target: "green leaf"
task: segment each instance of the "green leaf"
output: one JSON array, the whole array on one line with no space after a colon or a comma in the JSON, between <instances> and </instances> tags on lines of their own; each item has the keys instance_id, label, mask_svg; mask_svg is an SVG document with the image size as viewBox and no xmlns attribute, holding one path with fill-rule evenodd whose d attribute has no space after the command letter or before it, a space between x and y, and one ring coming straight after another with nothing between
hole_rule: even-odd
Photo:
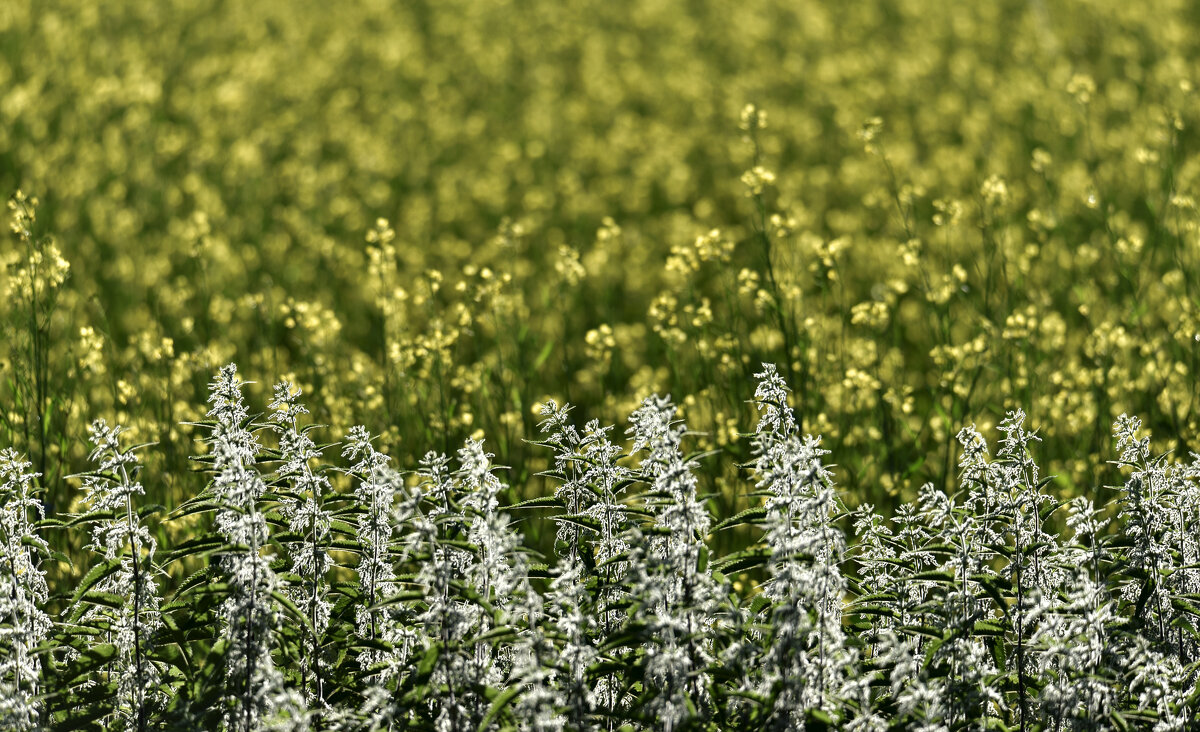
<instances>
[{"instance_id":1,"label":"green leaf","mask_svg":"<svg viewBox=\"0 0 1200 732\"><path fill-rule=\"evenodd\" d=\"M300 623L308 633L310 637L315 635L315 629L310 620L282 591L276 590L271 593L271 597L277 601L285 611L289 615Z\"/></svg>"},{"instance_id":2,"label":"green leaf","mask_svg":"<svg viewBox=\"0 0 1200 732\"><path fill-rule=\"evenodd\" d=\"M67 711L65 715L55 720L55 729L91 729L96 727L85 723L93 722L97 719L111 712L113 700L117 691L117 681L112 681L105 683L98 683L85 689L61 695L53 704L52 709L66 707Z\"/></svg>"},{"instance_id":3,"label":"green leaf","mask_svg":"<svg viewBox=\"0 0 1200 732\"><path fill-rule=\"evenodd\" d=\"M537 370L544 364L551 354L554 346L555 341L552 339L546 342L535 359L531 367L531 370Z\"/></svg>"},{"instance_id":4,"label":"green leaf","mask_svg":"<svg viewBox=\"0 0 1200 732\"><path fill-rule=\"evenodd\" d=\"M995 601L998 607L1003 608L1007 608L1007 602L1005 590L1011 590L1011 584L1003 578L994 576L977 574L970 577L971 581L975 582L984 589L987 595Z\"/></svg>"},{"instance_id":5,"label":"green leaf","mask_svg":"<svg viewBox=\"0 0 1200 732\"><path fill-rule=\"evenodd\" d=\"M763 566L767 564L771 556L770 549L763 547L740 551L723 558L713 565L715 569L727 575L733 574L757 567Z\"/></svg>"},{"instance_id":6,"label":"green leaf","mask_svg":"<svg viewBox=\"0 0 1200 732\"><path fill-rule=\"evenodd\" d=\"M1200 608L1185 598L1180 596L1176 596L1171 599L1171 603L1174 608L1182 612L1200 616Z\"/></svg>"},{"instance_id":7,"label":"green leaf","mask_svg":"<svg viewBox=\"0 0 1200 732\"><path fill-rule=\"evenodd\" d=\"M520 693L521 689L521 685L514 685L499 693L492 702L485 716L478 727L479 732L482 732L490 727L492 723L513 701Z\"/></svg>"},{"instance_id":8,"label":"green leaf","mask_svg":"<svg viewBox=\"0 0 1200 732\"><path fill-rule=\"evenodd\" d=\"M916 580L922 580L953 584L957 584L957 579L953 573L944 571L924 571L913 575L911 579Z\"/></svg>"},{"instance_id":9,"label":"green leaf","mask_svg":"<svg viewBox=\"0 0 1200 732\"><path fill-rule=\"evenodd\" d=\"M150 516L166 511L165 507L159 504L149 504L141 506L137 509L137 514L140 519L145 519Z\"/></svg>"},{"instance_id":10,"label":"green leaf","mask_svg":"<svg viewBox=\"0 0 1200 732\"><path fill-rule=\"evenodd\" d=\"M834 728L834 720L829 714L821 710L811 709L807 713L804 729L818 732Z\"/></svg>"},{"instance_id":11,"label":"green leaf","mask_svg":"<svg viewBox=\"0 0 1200 732\"><path fill-rule=\"evenodd\" d=\"M557 522L564 522L574 524L594 532L599 533L602 528L599 520L592 516L585 514L565 514L554 516L553 520Z\"/></svg>"},{"instance_id":12,"label":"green leaf","mask_svg":"<svg viewBox=\"0 0 1200 732\"><path fill-rule=\"evenodd\" d=\"M1006 643L1004 637L1000 636L996 636L991 639L991 646L992 656L997 669L1004 673L1006 667Z\"/></svg>"},{"instance_id":13,"label":"green leaf","mask_svg":"<svg viewBox=\"0 0 1200 732\"><path fill-rule=\"evenodd\" d=\"M545 564L533 564L528 566L526 576L530 578L547 579L551 579L552 577L549 566Z\"/></svg>"},{"instance_id":14,"label":"green leaf","mask_svg":"<svg viewBox=\"0 0 1200 732\"><path fill-rule=\"evenodd\" d=\"M758 525L759 522L766 517L767 511L766 507L757 507L744 510L737 514L716 524L712 529L717 531L747 524Z\"/></svg>"},{"instance_id":15,"label":"green leaf","mask_svg":"<svg viewBox=\"0 0 1200 732\"><path fill-rule=\"evenodd\" d=\"M898 617L898 613L893 608L883 605L863 605L854 607L850 612L854 614L862 614L893 618Z\"/></svg>"},{"instance_id":16,"label":"green leaf","mask_svg":"<svg viewBox=\"0 0 1200 732\"><path fill-rule=\"evenodd\" d=\"M67 677L73 683L91 675L98 669L107 664L117 657L118 653L117 648L111 644L100 644L83 651L80 655L69 667Z\"/></svg>"},{"instance_id":17,"label":"green leaf","mask_svg":"<svg viewBox=\"0 0 1200 732\"><path fill-rule=\"evenodd\" d=\"M517 631L510 626L505 625L491 629L471 639L470 644L483 643L493 640L501 640L516 637Z\"/></svg>"},{"instance_id":18,"label":"green leaf","mask_svg":"<svg viewBox=\"0 0 1200 732\"><path fill-rule=\"evenodd\" d=\"M176 600L183 597L195 588L209 585L217 573L215 566L209 565L195 572L182 581L176 590L175 595Z\"/></svg>"},{"instance_id":19,"label":"green leaf","mask_svg":"<svg viewBox=\"0 0 1200 732\"><path fill-rule=\"evenodd\" d=\"M184 542L177 546L165 556L164 563L170 563L193 556L210 553L228 546L223 538L214 534L208 534Z\"/></svg>"},{"instance_id":20,"label":"green leaf","mask_svg":"<svg viewBox=\"0 0 1200 732\"><path fill-rule=\"evenodd\" d=\"M1040 518L1044 523L1050 516L1063 506L1068 504L1069 500L1062 500L1049 502L1039 510ZM1043 481L1044 484L1048 480L1052 480L1053 476Z\"/></svg>"},{"instance_id":21,"label":"green leaf","mask_svg":"<svg viewBox=\"0 0 1200 732\"><path fill-rule=\"evenodd\" d=\"M943 638L943 630L938 628L924 625L907 625L900 626L899 630L909 633L922 635L939 640Z\"/></svg>"},{"instance_id":22,"label":"green leaf","mask_svg":"<svg viewBox=\"0 0 1200 732\"><path fill-rule=\"evenodd\" d=\"M206 496L200 496L189 501L176 508L176 510L167 517L167 520L177 520L192 515L217 511L224 506L220 503Z\"/></svg>"},{"instance_id":23,"label":"green leaf","mask_svg":"<svg viewBox=\"0 0 1200 732\"><path fill-rule=\"evenodd\" d=\"M121 565L121 559L119 557L109 560L103 560L89 571L77 586L76 591L71 600L71 604L75 604L98 583L115 572Z\"/></svg>"},{"instance_id":24,"label":"green leaf","mask_svg":"<svg viewBox=\"0 0 1200 732\"><path fill-rule=\"evenodd\" d=\"M424 676L430 675L441 653L441 643L433 643L427 650L418 665L417 671L419 675Z\"/></svg>"},{"instance_id":25,"label":"green leaf","mask_svg":"<svg viewBox=\"0 0 1200 732\"><path fill-rule=\"evenodd\" d=\"M979 621L975 623L973 633L980 636L988 636L1003 635L1007 630L1002 626L991 622L983 621Z\"/></svg>"},{"instance_id":26,"label":"green leaf","mask_svg":"<svg viewBox=\"0 0 1200 732\"><path fill-rule=\"evenodd\" d=\"M413 590L399 593L383 599L367 608L368 612L388 607L410 601L423 599L426 594L422 591L417 591Z\"/></svg>"},{"instance_id":27,"label":"green leaf","mask_svg":"<svg viewBox=\"0 0 1200 732\"><path fill-rule=\"evenodd\" d=\"M114 593L91 591L83 595L80 600L89 604L108 608L118 610L125 606L126 597Z\"/></svg>"},{"instance_id":28,"label":"green leaf","mask_svg":"<svg viewBox=\"0 0 1200 732\"><path fill-rule=\"evenodd\" d=\"M554 496L544 496L527 500L505 507L504 510L516 510L534 508L565 508L563 502L558 498Z\"/></svg>"}]
</instances>

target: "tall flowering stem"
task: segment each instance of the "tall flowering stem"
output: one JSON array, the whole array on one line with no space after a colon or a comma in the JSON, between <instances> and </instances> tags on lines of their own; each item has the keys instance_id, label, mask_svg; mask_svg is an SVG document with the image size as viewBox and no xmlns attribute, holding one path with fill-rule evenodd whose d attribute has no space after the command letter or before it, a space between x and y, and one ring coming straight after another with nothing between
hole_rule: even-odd
<instances>
[{"instance_id":1,"label":"tall flowering stem","mask_svg":"<svg viewBox=\"0 0 1200 732\"><path fill-rule=\"evenodd\" d=\"M390 653L371 648L364 649L358 656L359 663L365 673L382 663L379 681L383 683L400 671L413 649L413 639L395 619L396 610L390 608L382 610L374 609L380 601L398 592L396 573L390 554L393 541L396 494L401 484L401 477L389 467L390 458L374 449L370 433L362 425L350 429L341 454L355 462L348 472L357 479L355 497L364 511L358 522L357 535L361 550L357 571L364 600L356 609L356 628L360 638L392 644L393 649Z\"/></svg>"},{"instance_id":2,"label":"tall flowering stem","mask_svg":"<svg viewBox=\"0 0 1200 732\"><path fill-rule=\"evenodd\" d=\"M409 539L419 545L423 560L415 580L425 593L425 608L418 618L418 624L425 628L425 646L437 650L437 662L432 674L434 682L446 688L444 695L429 702L440 729L454 729L469 724L476 701L474 692L463 688L457 679L468 678L470 661L461 653L461 647L475 626L479 607L461 600L456 593L472 563L472 556L457 541L464 531L457 501L460 488L450 467L450 457L431 451L421 458L417 474L421 481L415 490L419 504L428 504L427 512L416 517L414 536Z\"/></svg>"},{"instance_id":3,"label":"tall flowering stem","mask_svg":"<svg viewBox=\"0 0 1200 732\"><path fill-rule=\"evenodd\" d=\"M769 576L763 594L772 604L772 639L766 650L765 666L767 686L775 699L772 725L783 728L801 725L809 709L836 713L836 697L850 661L845 650L842 610L846 584L839 567L845 550L844 534L833 524L833 516L841 510L831 473L821 460L829 452L821 448L819 438L799 435L794 415L787 401L788 387L773 365L764 364L754 398L760 417L752 443L755 456L753 466L757 487L766 493L766 542L770 551Z\"/></svg>"},{"instance_id":4,"label":"tall flowering stem","mask_svg":"<svg viewBox=\"0 0 1200 732\"><path fill-rule=\"evenodd\" d=\"M118 694L114 712L114 727L129 730L146 730L151 713L165 703L167 697L161 688L162 664L152 659L153 637L163 626L158 592L154 577L157 542L143 522L134 503L146 493L138 478L142 467L133 448L122 448L120 440L122 428L98 419L88 429L93 449L90 457L97 469L84 477L85 501L91 512L103 516L93 527L90 548L103 555L106 561L119 561L119 569L96 585L95 589L125 598L124 605L116 609L103 605L90 605L81 617L82 622L97 621L107 624L117 649Z\"/></svg>"},{"instance_id":5,"label":"tall flowering stem","mask_svg":"<svg viewBox=\"0 0 1200 732\"><path fill-rule=\"evenodd\" d=\"M274 398L269 406L273 411L270 420L279 437L281 464L276 477L287 489L278 509L288 523L290 531L302 538L291 545L292 571L301 578L301 585L287 587L287 595L308 618L311 634L306 654L302 654L302 678L312 678L312 686L306 690L312 700L324 705L324 681L321 668L321 641L330 621L329 583L327 575L333 563L328 551L332 517L323 504L323 496L331 490L328 478L322 473L313 470L312 462L321 456L309 434L311 427L300 429L298 417L309 412L299 401L301 392L286 381L274 386Z\"/></svg>"},{"instance_id":6,"label":"tall flowering stem","mask_svg":"<svg viewBox=\"0 0 1200 732\"><path fill-rule=\"evenodd\" d=\"M235 365L223 367L210 386L209 415L215 421L209 441L214 475L211 488L219 505L215 526L231 548L222 558L222 565L229 579L229 593L221 608L223 636L227 644L225 729L244 732L258 729L278 708L284 682L272 659L273 636L280 619L273 595L279 584L269 558L262 553L269 537L266 520L258 505L267 487L255 467L260 446L251 428Z\"/></svg>"},{"instance_id":7,"label":"tall flowering stem","mask_svg":"<svg viewBox=\"0 0 1200 732\"><path fill-rule=\"evenodd\" d=\"M519 599L530 591L526 579L526 561L520 552L521 536L512 529L508 517L500 511L500 494L507 488L496 474L492 454L485 451L482 440L468 438L458 452L459 466L456 475L462 497L461 505L470 522L466 536L478 559L467 564L465 574L466 585L478 599L471 608L476 634L484 634L506 624L517 608ZM508 650L490 643L476 641L469 650L472 680L482 686L496 686L503 680Z\"/></svg>"},{"instance_id":8,"label":"tall flowering stem","mask_svg":"<svg viewBox=\"0 0 1200 732\"><path fill-rule=\"evenodd\" d=\"M712 661L710 629L726 590L714 579L708 567L705 540L711 526L710 514L697 497L696 463L682 455L682 441L687 428L676 416L677 409L668 397L651 396L631 415L629 433L633 438L632 455L645 451L640 466L640 478L649 485L647 504L653 516L653 537L633 536L632 579L641 619L653 640L645 646L645 676L658 692L650 700L649 709L668 731L680 727L696 716L705 714L711 702L709 665Z\"/></svg>"},{"instance_id":9,"label":"tall flowering stem","mask_svg":"<svg viewBox=\"0 0 1200 732\"><path fill-rule=\"evenodd\" d=\"M583 458L584 438L569 418L572 408L569 404L559 405L552 399L539 408L542 419L539 425L545 444L555 449L553 474L561 481L555 491L555 497L561 501L568 516L578 516L588 510L595 498L588 488L584 479L585 463ZM572 562L580 561L580 555L585 536L593 532L577 522L559 518L556 545L560 554Z\"/></svg>"},{"instance_id":10,"label":"tall flowering stem","mask_svg":"<svg viewBox=\"0 0 1200 732\"><path fill-rule=\"evenodd\" d=\"M48 587L41 566L43 558L49 554L48 543L38 535L30 516L41 516L42 506L35 496L35 481L39 474L30 472L32 464L21 458L15 450L7 448L0 452L0 589L0 729L31 730L40 729L41 711L38 699L42 664L35 650L49 635L53 623L41 607L48 599Z\"/></svg>"}]
</instances>

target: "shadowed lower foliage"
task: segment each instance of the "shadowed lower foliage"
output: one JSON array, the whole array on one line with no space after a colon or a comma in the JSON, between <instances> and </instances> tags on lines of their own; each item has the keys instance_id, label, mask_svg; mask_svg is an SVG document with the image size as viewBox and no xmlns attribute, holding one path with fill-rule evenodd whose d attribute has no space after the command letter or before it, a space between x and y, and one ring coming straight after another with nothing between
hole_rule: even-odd
<instances>
[{"instance_id":1,"label":"shadowed lower foliage","mask_svg":"<svg viewBox=\"0 0 1200 732\"><path fill-rule=\"evenodd\" d=\"M1200 723L1200 456L1188 464L1153 453L1137 419L1123 416L1113 428L1117 467L1125 478L1111 503L1056 499L1035 460L1038 438L1018 409L1003 419L995 456L974 426L960 430L957 484L925 487L891 516L845 508L820 438L801 434L783 377L769 364L757 375L754 461L740 468L754 507L733 516L713 516L696 478L724 456L688 453L689 432L671 398L651 395L630 417L626 450L594 421L578 430L570 406L545 405L542 447L557 453L547 477L560 487L551 495L505 506L506 487L482 440L468 439L454 457L431 451L407 474L374 448L368 431L355 426L338 445L317 443L321 428L304 424L299 390L281 383L267 420L252 415L232 364L213 379L193 480L199 493L171 514L141 502L140 446L124 446L120 429L97 420L90 430L96 470L84 475L89 511L70 519L41 519L35 472L10 449L0 453L0 531L7 550L0 566L0 708L6 729L55 729L100 724L109 729L340 730L653 730L1187 730ZM70 587L48 587L43 569L68 558L50 553L43 535L89 528L96 561ZM540 556L522 541L521 527L549 519L560 527L552 556ZM752 536L748 547L722 557L713 550L713 536L736 529ZM160 546L152 535L161 522L186 522L192 533L176 546ZM338 447L348 466L323 463Z\"/></svg>"}]
</instances>

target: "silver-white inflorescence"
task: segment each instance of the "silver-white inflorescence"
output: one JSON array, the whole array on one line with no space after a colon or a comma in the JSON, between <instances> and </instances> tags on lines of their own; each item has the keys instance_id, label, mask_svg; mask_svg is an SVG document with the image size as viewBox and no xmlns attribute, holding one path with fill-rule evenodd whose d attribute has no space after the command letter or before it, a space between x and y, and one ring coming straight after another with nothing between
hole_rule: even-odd
<instances>
[{"instance_id":1,"label":"silver-white inflorescence","mask_svg":"<svg viewBox=\"0 0 1200 732\"><path fill-rule=\"evenodd\" d=\"M799 435L792 410L787 403L787 386L772 364L764 364L754 398L761 417L752 442L755 458L753 465L757 488L766 492L766 542L770 552L770 577L764 587L764 596L772 602L773 639L766 652L765 686L776 689L775 726L801 726L808 710L834 711L834 700L844 683L850 659L844 645L842 613L846 584L839 567L846 547L843 533L832 523L839 506L832 475L821 460L829 452L821 448L819 438Z\"/></svg>"},{"instance_id":2,"label":"silver-white inflorescence","mask_svg":"<svg viewBox=\"0 0 1200 732\"><path fill-rule=\"evenodd\" d=\"M676 417L676 408L669 399L655 395L646 399L630 417L629 433L633 436L632 454L645 451L640 464L641 479L650 485L648 502L658 532L651 541L638 541L631 558L631 581L641 609L641 618L657 642L646 645L646 678L658 691L650 703L650 710L668 732L706 708L710 701L708 667L712 660L710 632L726 589L716 582L704 561L705 540L712 523L706 507L697 499L696 463L684 457L681 444L687 427Z\"/></svg>"},{"instance_id":3,"label":"silver-white inflorescence","mask_svg":"<svg viewBox=\"0 0 1200 732\"><path fill-rule=\"evenodd\" d=\"M91 511L112 514L94 524L90 548L104 556L107 561L120 561L118 569L95 586L96 590L126 599L120 609L92 604L81 618L83 622L98 620L108 625L117 651L118 686L115 727L126 729L144 728L149 714L167 700L159 685L162 671L161 664L150 660L154 634L163 626L155 577L154 559L157 543L147 527L141 523L135 504L137 498L146 494L138 479L141 467L134 451L122 448L120 442L121 426L110 427L100 418L88 427L93 448L90 458L95 466L94 472L84 477L85 502Z\"/></svg>"},{"instance_id":4,"label":"silver-white inflorescence","mask_svg":"<svg viewBox=\"0 0 1200 732\"><path fill-rule=\"evenodd\" d=\"M366 671L379 664L383 665L377 682L383 684L400 672L414 648L415 635L396 620L397 608L374 609L374 605L398 592L394 566L390 554L393 541L396 493L402 485L400 476L389 467L390 458L374 449L371 435L362 425L351 429L343 445L342 456L355 461L348 471L358 479L354 494L364 511L358 520L357 537L362 549L357 571L364 600L356 609L356 627L359 637L373 641L382 641L392 646L391 653L368 647L358 654L359 665Z\"/></svg>"},{"instance_id":5,"label":"silver-white inflorescence","mask_svg":"<svg viewBox=\"0 0 1200 732\"><path fill-rule=\"evenodd\" d=\"M279 506L280 515L288 522L289 530L300 539L289 543L293 573L300 578L299 584L289 584L285 589L287 596L308 619L313 635L305 645L305 651L301 656L301 674L310 698L323 704L324 696L319 646L329 624L331 608L327 575L333 563L328 551L333 516L324 508L323 498L331 489L328 478L322 473L314 471L312 463L321 456L307 429L299 428L299 417L309 412L299 401L302 392L285 381L274 386L274 398L269 406L273 411L270 417L273 429L278 433L282 463L276 475L288 489ZM312 678L311 688L306 681Z\"/></svg>"},{"instance_id":6,"label":"silver-white inflorescence","mask_svg":"<svg viewBox=\"0 0 1200 732\"><path fill-rule=\"evenodd\" d=\"M40 705L36 698L40 691L41 661L33 651L50 633L52 622L40 607L48 599L48 587L41 566L41 557L49 551L48 545L37 533L31 521L31 515L42 516L41 504L33 495L36 473L28 472L31 465L9 447L0 452L0 729L30 730L39 728Z\"/></svg>"},{"instance_id":7,"label":"silver-white inflorescence","mask_svg":"<svg viewBox=\"0 0 1200 732\"><path fill-rule=\"evenodd\" d=\"M210 386L210 415L216 422L209 440L215 475L212 486L215 499L220 503L215 522L226 542L235 548L221 558L229 580L229 593L221 608L223 634L228 646L226 657L226 729L250 732L279 719L302 720L302 703L295 695L286 691L281 673L276 669L271 653L279 620L276 602L272 596L279 583L268 558L261 553L268 540L267 524L258 504L267 487L254 466L260 447L248 424L248 413L241 392L242 383L233 364L222 368Z\"/></svg>"}]
</instances>

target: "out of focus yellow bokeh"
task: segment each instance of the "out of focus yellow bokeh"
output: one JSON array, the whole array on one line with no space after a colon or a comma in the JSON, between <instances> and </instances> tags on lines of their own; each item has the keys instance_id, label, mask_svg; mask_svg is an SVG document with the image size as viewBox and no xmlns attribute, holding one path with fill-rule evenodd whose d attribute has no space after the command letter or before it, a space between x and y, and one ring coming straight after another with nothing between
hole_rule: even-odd
<instances>
[{"instance_id":1,"label":"out of focus yellow bokeh","mask_svg":"<svg viewBox=\"0 0 1200 732\"><path fill-rule=\"evenodd\" d=\"M550 398L575 404L579 417L618 423L651 391L673 394L696 435L692 446L748 457L753 378L763 360L781 364L806 431L822 433L849 501L886 502L953 473L956 430L974 422L986 435L1007 408L1023 407L1042 438L1039 455L1067 493L1091 491L1111 453L1111 421L1122 412L1140 415L1159 443L1183 453L1197 448L1198 244L1200 6L1185 0L818 1L516 0L226 2L221 0L7 0L0 4L0 190L13 193L13 234L3 239L0 442L27 453L66 506L75 488L63 476L86 467L86 422L101 416L160 446L145 452L150 497L172 506L197 489L186 469L194 435L183 423L204 418L205 385L224 362L237 362L261 408L274 381L292 379L330 442L358 423L382 435L380 447L411 467L426 449L451 450L466 436L481 433L524 491L550 455L523 442L536 437L537 405ZM718 475L707 488L733 505L740 501Z\"/></svg>"}]
</instances>

